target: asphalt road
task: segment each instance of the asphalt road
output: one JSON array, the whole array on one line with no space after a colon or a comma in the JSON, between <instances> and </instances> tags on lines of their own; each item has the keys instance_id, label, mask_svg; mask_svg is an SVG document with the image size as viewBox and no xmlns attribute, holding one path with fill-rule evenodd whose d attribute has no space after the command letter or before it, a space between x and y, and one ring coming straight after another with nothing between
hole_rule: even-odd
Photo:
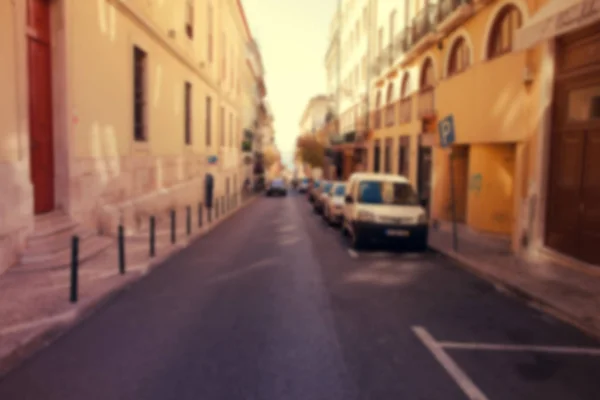
<instances>
[{"instance_id":1,"label":"asphalt road","mask_svg":"<svg viewBox=\"0 0 600 400\"><path fill-rule=\"evenodd\" d=\"M599 343L505 295L436 254L351 253L337 231L326 226L301 197L293 195L287 198L260 199L177 255L77 327L0 380L0 400L186 399L305 400L403 399L600 399L600 354L593 354Z\"/></svg>"}]
</instances>

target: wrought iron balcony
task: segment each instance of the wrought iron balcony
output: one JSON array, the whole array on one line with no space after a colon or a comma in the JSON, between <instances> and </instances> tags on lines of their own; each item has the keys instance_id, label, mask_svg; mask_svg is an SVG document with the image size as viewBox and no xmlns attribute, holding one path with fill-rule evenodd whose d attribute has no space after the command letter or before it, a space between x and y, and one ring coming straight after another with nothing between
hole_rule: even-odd
<instances>
[{"instance_id":1,"label":"wrought iron balcony","mask_svg":"<svg viewBox=\"0 0 600 400\"><path fill-rule=\"evenodd\" d=\"M435 116L435 87L427 87L419 91L418 98L418 114L419 118L427 118Z\"/></svg>"},{"instance_id":2,"label":"wrought iron balcony","mask_svg":"<svg viewBox=\"0 0 600 400\"><path fill-rule=\"evenodd\" d=\"M438 0L437 20L438 28L443 31L452 29L459 25L470 16L473 10L471 6L473 4L473 0Z\"/></svg>"},{"instance_id":3,"label":"wrought iron balcony","mask_svg":"<svg viewBox=\"0 0 600 400\"><path fill-rule=\"evenodd\" d=\"M429 2L422 10L418 12L416 16L413 20L412 29L412 41L411 41L413 45L426 36L434 31L437 22L437 18L438 8L437 3L433 3Z\"/></svg>"},{"instance_id":4,"label":"wrought iron balcony","mask_svg":"<svg viewBox=\"0 0 600 400\"><path fill-rule=\"evenodd\" d=\"M399 124L402 124L410 122L412 118L412 97L407 97L400 100L398 104L398 120Z\"/></svg>"},{"instance_id":5,"label":"wrought iron balcony","mask_svg":"<svg viewBox=\"0 0 600 400\"><path fill-rule=\"evenodd\" d=\"M383 67L390 67L393 65L394 59L394 48L393 43L391 43L383 49L381 55L381 63Z\"/></svg>"},{"instance_id":6,"label":"wrought iron balcony","mask_svg":"<svg viewBox=\"0 0 600 400\"><path fill-rule=\"evenodd\" d=\"M379 109L373 112L373 125L374 129L380 129L381 127L381 117L382 111L383 110Z\"/></svg>"},{"instance_id":7,"label":"wrought iron balcony","mask_svg":"<svg viewBox=\"0 0 600 400\"><path fill-rule=\"evenodd\" d=\"M385 106L385 126L388 127L393 126L395 123L395 112L396 108L394 103L390 103Z\"/></svg>"},{"instance_id":8,"label":"wrought iron balcony","mask_svg":"<svg viewBox=\"0 0 600 400\"><path fill-rule=\"evenodd\" d=\"M411 29L412 28L408 27L401 32L396 35L394 39L394 58L398 57L408 51L410 47Z\"/></svg>"}]
</instances>

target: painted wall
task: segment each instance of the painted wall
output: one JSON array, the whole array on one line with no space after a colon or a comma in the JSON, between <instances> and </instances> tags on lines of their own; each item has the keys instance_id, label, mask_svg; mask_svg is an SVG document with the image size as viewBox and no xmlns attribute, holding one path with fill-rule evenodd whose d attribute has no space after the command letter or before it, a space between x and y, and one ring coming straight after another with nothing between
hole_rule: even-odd
<instances>
[{"instance_id":1,"label":"painted wall","mask_svg":"<svg viewBox=\"0 0 600 400\"><path fill-rule=\"evenodd\" d=\"M21 128L19 120L25 118L25 114L19 110L19 102L15 98L18 94L19 89L18 85L19 81L17 72L18 68L18 61L16 45L17 44L16 37L17 35L15 21L15 8L9 1L2 1L0 5L0 54L4 55L3 60L0 64L0 85L4 94L0 99L0 162L16 162L19 158L19 147L20 137L19 132Z\"/></svg>"}]
</instances>

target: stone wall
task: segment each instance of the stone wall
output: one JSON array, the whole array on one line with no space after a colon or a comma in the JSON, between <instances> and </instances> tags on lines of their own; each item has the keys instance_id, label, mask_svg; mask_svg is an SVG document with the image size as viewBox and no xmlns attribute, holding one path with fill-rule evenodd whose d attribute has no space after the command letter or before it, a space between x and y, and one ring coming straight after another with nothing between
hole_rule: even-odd
<instances>
[{"instance_id":1,"label":"stone wall","mask_svg":"<svg viewBox=\"0 0 600 400\"><path fill-rule=\"evenodd\" d=\"M0 197L0 274L17 261L18 255L24 248L27 235L31 230L33 226L33 189L29 177L29 169L25 161L18 162L8 162L0 163L0 178L2 194Z\"/></svg>"}]
</instances>

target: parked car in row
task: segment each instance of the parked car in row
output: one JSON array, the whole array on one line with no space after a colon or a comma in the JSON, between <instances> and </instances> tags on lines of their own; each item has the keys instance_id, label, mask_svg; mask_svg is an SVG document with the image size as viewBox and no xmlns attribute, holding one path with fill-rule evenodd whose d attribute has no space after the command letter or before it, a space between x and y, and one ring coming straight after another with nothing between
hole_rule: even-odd
<instances>
[{"instance_id":1,"label":"parked car in row","mask_svg":"<svg viewBox=\"0 0 600 400\"><path fill-rule=\"evenodd\" d=\"M329 194L329 190L333 187L333 182L329 181L323 181L319 187L316 192L315 199L314 204L313 202L314 211L320 215L323 211L324 207L324 203Z\"/></svg>"},{"instance_id":2,"label":"parked car in row","mask_svg":"<svg viewBox=\"0 0 600 400\"><path fill-rule=\"evenodd\" d=\"M284 180L282 179L275 179L270 182L266 191L266 195L270 197L273 196L287 196L287 186Z\"/></svg>"},{"instance_id":3,"label":"parked car in row","mask_svg":"<svg viewBox=\"0 0 600 400\"><path fill-rule=\"evenodd\" d=\"M310 182L309 178L308 178L304 177L306 178L302 178L299 183L298 188L299 193L305 193L308 191Z\"/></svg>"},{"instance_id":4,"label":"parked car in row","mask_svg":"<svg viewBox=\"0 0 600 400\"><path fill-rule=\"evenodd\" d=\"M329 192L329 194L325 200L323 207L323 216L328 223L332 225L341 225L343 217L343 211L345 194L345 190L346 184L343 182L335 182Z\"/></svg>"},{"instance_id":5,"label":"parked car in row","mask_svg":"<svg viewBox=\"0 0 600 400\"><path fill-rule=\"evenodd\" d=\"M317 191L318 191L321 184L321 180L314 180L312 184L309 188L308 191L308 200L312 203L314 203L316 196Z\"/></svg>"},{"instance_id":6,"label":"parked car in row","mask_svg":"<svg viewBox=\"0 0 600 400\"><path fill-rule=\"evenodd\" d=\"M308 197L313 203L314 210L318 213L322 213L323 217L329 224L341 226L342 232L349 237L353 248L358 249L377 243L391 245L398 245L419 251L427 250L428 222L426 211L419 202L418 197L408 179L399 175L375 173L353 173L347 182L316 181Z\"/></svg>"}]
</instances>

